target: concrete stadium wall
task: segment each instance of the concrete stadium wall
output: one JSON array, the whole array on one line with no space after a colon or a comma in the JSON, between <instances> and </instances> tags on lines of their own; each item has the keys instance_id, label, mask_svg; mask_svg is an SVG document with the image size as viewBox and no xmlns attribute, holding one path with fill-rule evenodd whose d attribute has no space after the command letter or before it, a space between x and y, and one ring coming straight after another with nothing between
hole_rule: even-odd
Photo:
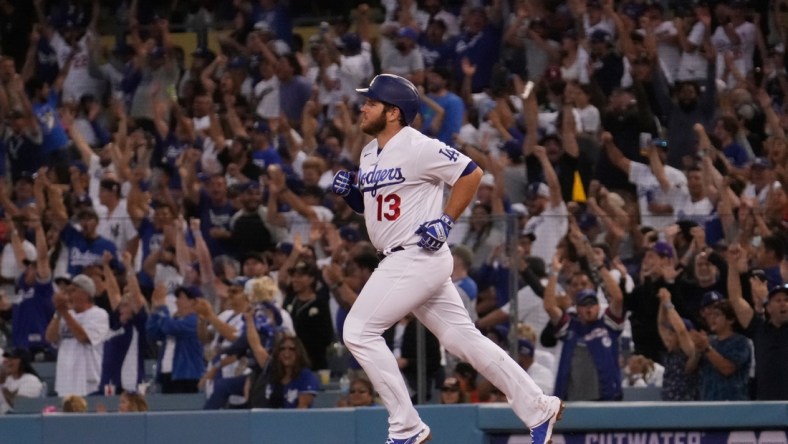
<instances>
[{"instance_id":1,"label":"concrete stadium wall","mask_svg":"<svg viewBox=\"0 0 788 444\"><path fill-rule=\"evenodd\" d=\"M286 444L354 444L383 443L386 438L386 412L380 407L359 409L317 409L309 411L266 410L203 412L155 412L135 414L77 414L11 415L0 418L0 444L64 444L68 443L159 444L186 443L192 444L245 443ZM785 430L788 426L788 402L696 403L625 403L573 403L568 406L564 418L555 428L560 433L600 431L651 430ZM489 444L490 436L509 433L524 434L528 432L506 405L464 405L460 406L430 406L418 407L422 417L432 427L435 444Z\"/></svg>"}]
</instances>

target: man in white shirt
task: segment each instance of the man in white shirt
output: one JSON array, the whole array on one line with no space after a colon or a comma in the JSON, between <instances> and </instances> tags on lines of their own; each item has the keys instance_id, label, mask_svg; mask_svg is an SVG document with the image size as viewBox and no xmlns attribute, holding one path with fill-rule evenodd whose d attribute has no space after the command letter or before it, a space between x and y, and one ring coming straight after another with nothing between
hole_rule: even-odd
<instances>
[{"instance_id":1,"label":"man in white shirt","mask_svg":"<svg viewBox=\"0 0 788 444\"><path fill-rule=\"evenodd\" d=\"M775 178L773 166L770 160L763 157L759 157L754 160L750 167L750 179L742 193L742 197L750 199L756 199L759 205L765 206L769 194L772 189L781 188L781 184Z\"/></svg>"},{"instance_id":2,"label":"man in white shirt","mask_svg":"<svg viewBox=\"0 0 788 444\"><path fill-rule=\"evenodd\" d=\"M642 33L653 33L657 43L657 49L658 59L663 70L669 82L672 83L676 78L681 58L681 49L679 45L678 34L678 30L672 20L664 20L664 11L663 6L659 3L655 2L649 4L646 8L646 15L648 22L651 26L645 29Z\"/></svg>"},{"instance_id":3,"label":"man in white shirt","mask_svg":"<svg viewBox=\"0 0 788 444\"><path fill-rule=\"evenodd\" d=\"M691 220L696 222L703 227L708 217L714 210L714 205L707 195L708 193L704 185L703 172L700 168L695 167L687 170L687 185L688 193L685 199L676 209L676 216L677 220Z\"/></svg>"},{"instance_id":4,"label":"man in white shirt","mask_svg":"<svg viewBox=\"0 0 788 444\"><path fill-rule=\"evenodd\" d=\"M606 132L602 136L602 140L611 163L627 174L630 182L636 186L641 219L641 224L659 230L675 222L675 210L688 198L687 179L681 171L668 165L664 165L664 159L666 155L664 149L653 146L648 147L651 166L627 159L614 143L611 134Z\"/></svg>"},{"instance_id":5,"label":"man in white shirt","mask_svg":"<svg viewBox=\"0 0 788 444\"><path fill-rule=\"evenodd\" d=\"M279 88L280 84L279 80L274 74L274 65L264 57L260 62L259 67L260 81L254 86L254 97L256 104L256 113L258 117L269 120L278 119L280 112L280 92Z\"/></svg>"},{"instance_id":6,"label":"man in white shirt","mask_svg":"<svg viewBox=\"0 0 788 444\"><path fill-rule=\"evenodd\" d=\"M518 355L517 362L529 375L545 394L552 394L554 390L555 380L555 373L543 365L535 361L534 357L535 353L535 348L533 343L525 338L518 341Z\"/></svg>"},{"instance_id":7,"label":"man in white shirt","mask_svg":"<svg viewBox=\"0 0 788 444\"><path fill-rule=\"evenodd\" d=\"M107 312L92 303L96 292L94 282L87 275L76 275L65 293L59 292L53 296L56 313L47 327L46 340L59 348L56 369L55 390L60 397L72 394L84 396L97 391L99 387L103 354L103 343L109 331L109 320Z\"/></svg>"},{"instance_id":8,"label":"man in white shirt","mask_svg":"<svg viewBox=\"0 0 788 444\"><path fill-rule=\"evenodd\" d=\"M722 78L725 71L725 58L726 52L732 52L734 59L734 64L741 74L746 76L753 68L753 59L757 41L758 30L753 23L746 21L745 17L746 1L734 0L728 5L722 4L718 6L722 23L715 30L711 38L717 53L716 65L717 69L717 77L730 84L734 79L732 73L726 78Z\"/></svg>"},{"instance_id":9,"label":"man in white shirt","mask_svg":"<svg viewBox=\"0 0 788 444\"><path fill-rule=\"evenodd\" d=\"M121 199L121 187L120 183L112 179L104 179L100 181L99 194L99 204L94 205L95 210L98 217L97 233L101 236L113 242L117 248L119 254L126 250L127 244L131 240L138 234L133 220L129 213L126 199Z\"/></svg>"},{"instance_id":10,"label":"man in white shirt","mask_svg":"<svg viewBox=\"0 0 788 444\"><path fill-rule=\"evenodd\" d=\"M526 192L526 205L531 216L526 223L523 233L532 233L535 237L531 247L531 255L539 257L546 263L550 263L560 239L564 237L568 228L568 212L567 207L562 197L560 183L544 147L537 146L534 153L541 163L546 183L530 183Z\"/></svg>"}]
</instances>

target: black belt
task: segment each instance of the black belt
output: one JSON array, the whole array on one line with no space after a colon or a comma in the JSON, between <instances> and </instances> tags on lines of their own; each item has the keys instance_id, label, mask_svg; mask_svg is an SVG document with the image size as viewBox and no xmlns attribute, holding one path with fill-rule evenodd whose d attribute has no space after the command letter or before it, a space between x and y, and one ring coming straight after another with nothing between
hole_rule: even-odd
<instances>
[{"instance_id":1,"label":"black belt","mask_svg":"<svg viewBox=\"0 0 788 444\"><path fill-rule=\"evenodd\" d=\"M379 260L382 260L389 255L393 253L405 250L405 247L400 245L400 246L393 247L389 249L377 251L377 255Z\"/></svg>"}]
</instances>

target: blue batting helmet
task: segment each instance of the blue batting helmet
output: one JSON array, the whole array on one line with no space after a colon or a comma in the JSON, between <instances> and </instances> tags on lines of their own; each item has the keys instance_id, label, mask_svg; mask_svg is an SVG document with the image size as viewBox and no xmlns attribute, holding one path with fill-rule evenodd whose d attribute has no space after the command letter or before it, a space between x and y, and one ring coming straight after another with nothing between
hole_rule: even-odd
<instances>
[{"instance_id":1,"label":"blue batting helmet","mask_svg":"<svg viewBox=\"0 0 788 444\"><path fill-rule=\"evenodd\" d=\"M419 93L415 86L408 80L400 76L389 74L381 74L374 77L368 88L360 89L356 89L356 91L368 98L398 107L403 116L408 124L411 124L419 111L420 103Z\"/></svg>"}]
</instances>

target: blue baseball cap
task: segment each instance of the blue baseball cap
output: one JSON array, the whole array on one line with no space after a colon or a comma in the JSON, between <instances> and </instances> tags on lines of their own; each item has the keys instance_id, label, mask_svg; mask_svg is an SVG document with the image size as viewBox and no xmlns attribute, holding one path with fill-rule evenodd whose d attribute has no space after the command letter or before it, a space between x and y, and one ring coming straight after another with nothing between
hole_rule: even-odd
<instances>
[{"instance_id":1,"label":"blue baseball cap","mask_svg":"<svg viewBox=\"0 0 788 444\"><path fill-rule=\"evenodd\" d=\"M150 57L155 58L163 58L165 55L165 51L164 47L160 46L157 46L152 49L150 53Z\"/></svg>"},{"instance_id":2,"label":"blue baseball cap","mask_svg":"<svg viewBox=\"0 0 788 444\"><path fill-rule=\"evenodd\" d=\"M669 244L663 241L657 241L651 249L661 257L668 258L672 258L674 254L673 247Z\"/></svg>"},{"instance_id":3,"label":"blue baseball cap","mask_svg":"<svg viewBox=\"0 0 788 444\"><path fill-rule=\"evenodd\" d=\"M278 252L280 252L286 255L290 255L294 247L292 243L286 242L279 242L276 246L277 253Z\"/></svg>"},{"instance_id":4,"label":"blue baseball cap","mask_svg":"<svg viewBox=\"0 0 788 444\"><path fill-rule=\"evenodd\" d=\"M259 119L257 120L256 120L252 128L253 132L267 133L271 132L270 131L270 127L267 121L263 119Z\"/></svg>"},{"instance_id":5,"label":"blue baseball cap","mask_svg":"<svg viewBox=\"0 0 788 444\"><path fill-rule=\"evenodd\" d=\"M576 306L586 306L595 305L599 303L597 294L596 290L586 289L580 291L576 296Z\"/></svg>"},{"instance_id":6,"label":"blue baseball cap","mask_svg":"<svg viewBox=\"0 0 788 444\"><path fill-rule=\"evenodd\" d=\"M534 356L535 349L534 344L530 341L526 339L518 339L518 353L521 355L530 356Z\"/></svg>"},{"instance_id":7,"label":"blue baseball cap","mask_svg":"<svg viewBox=\"0 0 788 444\"><path fill-rule=\"evenodd\" d=\"M178 297L182 292L189 299L195 300L193 299L202 298L203 294L200 288L196 286L178 286L173 293Z\"/></svg>"},{"instance_id":8,"label":"blue baseball cap","mask_svg":"<svg viewBox=\"0 0 788 444\"><path fill-rule=\"evenodd\" d=\"M236 287L245 288L246 284L250 279L244 276L238 276L233 279L226 282L226 286L227 285L231 287Z\"/></svg>"},{"instance_id":9,"label":"blue baseball cap","mask_svg":"<svg viewBox=\"0 0 788 444\"><path fill-rule=\"evenodd\" d=\"M773 296L779 293L782 293L788 296L788 283L783 283L781 284L776 286L772 288L769 292L767 297L767 301L771 299L772 297Z\"/></svg>"},{"instance_id":10,"label":"blue baseball cap","mask_svg":"<svg viewBox=\"0 0 788 444\"><path fill-rule=\"evenodd\" d=\"M192 53L192 57L205 59L212 60L216 57L216 55L213 51L208 48L204 47L199 47L193 52Z\"/></svg>"},{"instance_id":11,"label":"blue baseball cap","mask_svg":"<svg viewBox=\"0 0 788 444\"><path fill-rule=\"evenodd\" d=\"M361 236L359 232L356 228L348 226L344 226L340 228L339 233L340 237L345 240L351 242L357 242L361 240Z\"/></svg>"},{"instance_id":12,"label":"blue baseball cap","mask_svg":"<svg viewBox=\"0 0 788 444\"><path fill-rule=\"evenodd\" d=\"M250 190L255 191L259 190L260 187L258 182L256 181L249 181L241 183L240 183L236 185L236 189L240 192L245 192Z\"/></svg>"},{"instance_id":13,"label":"blue baseball cap","mask_svg":"<svg viewBox=\"0 0 788 444\"><path fill-rule=\"evenodd\" d=\"M228 64L229 69L243 69L247 67L247 63L245 59L244 58L240 56L236 56L231 59L230 60Z\"/></svg>"},{"instance_id":14,"label":"blue baseball cap","mask_svg":"<svg viewBox=\"0 0 788 444\"><path fill-rule=\"evenodd\" d=\"M725 297L720 293L716 291L710 291L705 293L702 297L701 302L701 309L716 303L725 299Z\"/></svg>"},{"instance_id":15,"label":"blue baseball cap","mask_svg":"<svg viewBox=\"0 0 788 444\"><path fill-rule=\"evenodd\" d=\"M589 39L590 43L610 43L612 39L611 34L604 30L598 29L591 33Z\"/></svg>"},{"instance_id":16,"label":"blue baseball cap","mask_svg":"<svg viewBox=\"0 0 788 444\"><path fill-rule=\"evenodd\" d=\"M768 158L762 157L759 157L755 158L751 165L751 168L770 169L774 166L772 164L771 162Z\"/></svg>"},{"instance_id":17,"label":"blue baseball cap","mask_svg":"<svg viewBox=\"0 0 788 444\"><path fill-rule=\"evenodd\" d=\"M399 37L404 37L409 39L415 42L416 41L418 40L418 32L414 29L410 27L403 27L399 29L398 34Z\"/></svg>"}]
</instances>

